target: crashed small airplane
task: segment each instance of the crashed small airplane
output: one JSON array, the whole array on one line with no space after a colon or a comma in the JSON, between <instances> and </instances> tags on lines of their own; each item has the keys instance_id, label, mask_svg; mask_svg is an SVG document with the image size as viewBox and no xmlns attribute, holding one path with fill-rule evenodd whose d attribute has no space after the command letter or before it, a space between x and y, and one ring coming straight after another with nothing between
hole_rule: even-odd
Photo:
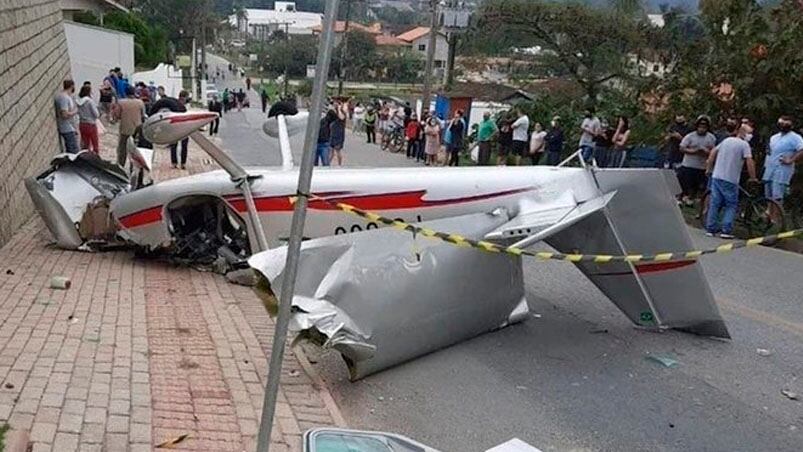
<instances>
[{"instance_id":1,"label":"crashed small airplane","mask_svg":"<svg viewBox=\"0 0 803 452\"><path fill-rule=\"evenodd\" d=\"M689 250L693 245L674 197L680 189L673 172L655 169L600 169L584 165L577 167L515 167L322 169L314 171L310 203L294 299L291 327L314 342L342 353L353 380L529 317L520 257L480 252L381 226L337 209L332 200L385 216L474 239L526 247L543 242L561 252L612 255ZM132 175L87 153L56 156L50 169L25 183L38 211L60 247L68 249L92 249L116 242L190 261L224 260L232 269L249 265L274 286L281 283L297 181L288 136L307 127L307 113L272 116L264 126L265 133L278 138L284 164L279 168L243 168L197 131L217 116L207 112L162 112L148 118L142 132L154 144L164 145L190 136L224 169L156 183L146 183L152 151L128 144L133 167ZM694 258L680 261L641 263L574 263L636 326L659 329L672 328L702 335L730 337L699 263Z\"/></svg>"}]
</instances>

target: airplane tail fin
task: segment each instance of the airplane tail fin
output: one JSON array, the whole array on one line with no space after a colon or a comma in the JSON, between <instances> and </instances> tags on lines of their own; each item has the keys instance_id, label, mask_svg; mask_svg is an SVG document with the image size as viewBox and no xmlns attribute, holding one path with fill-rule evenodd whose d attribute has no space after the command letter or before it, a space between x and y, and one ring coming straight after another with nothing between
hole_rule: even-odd
<instances>
[{"instance_id":1,"label":"airplane tail fin","mask_svg":"<svg viewBox=\"0 0 803 452\"><path fill-rule=\"evenodd\" d=\"M651 254L692 249L692 243L681 214L674 202L677 186L676 177L661 170L649 171L645 170L609 169L593 171L602 193L617 192L606 206L573 225L546 238L547 243L563 253L581 252L585 254L618 255L638 253ZM702 335L730 338L700 264L695 258L666 262L577 263L578 268L633 322L641 326L671 328Z\"/></svg>"}]
</instances>

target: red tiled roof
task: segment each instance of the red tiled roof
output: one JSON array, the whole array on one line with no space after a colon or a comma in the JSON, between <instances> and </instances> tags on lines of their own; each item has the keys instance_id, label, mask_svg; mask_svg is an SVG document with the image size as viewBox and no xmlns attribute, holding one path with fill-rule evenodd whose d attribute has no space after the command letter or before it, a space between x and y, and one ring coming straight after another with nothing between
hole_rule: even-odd
<instances>
[{"instance_id":1,"label":"red tiled roof","mask_svg":"<svg viewBox=\"0 0 803 452\"><path fill-rule=\"evenodd\" d=\"M401 34L396 37L401 40L409 43L429 34L431 28L427 27L418 27Z\"/></svg>"},{"instance_id":2,"label":"red tiled roof","mask_svg":"<svg viewBox=\"0 0 803 452\"><path fill-rule=\"evenodd\" d=\"M393 36L383 35L379 35L375 36L376 46L405 46L410 43L403 41L398 38Z\"/></svg>"}]
</instances>

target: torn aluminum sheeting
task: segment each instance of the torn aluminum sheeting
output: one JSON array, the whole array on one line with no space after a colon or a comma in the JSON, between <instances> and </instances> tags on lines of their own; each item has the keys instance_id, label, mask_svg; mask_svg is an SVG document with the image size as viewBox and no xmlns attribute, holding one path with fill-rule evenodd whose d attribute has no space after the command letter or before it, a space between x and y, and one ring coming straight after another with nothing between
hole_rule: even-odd
<instances>
[{"instance_id":1,"label":"torn aluminum sheeting","mask_svg":"<svg viewBox=\"0 0 803 452\"><path fill-rule=\"evenodd\" d=\"M38 212L59 246L66 249L78 249L87 241L95 237L82 237L79 232L79 227L90 206L103 205L98 198L110 200L119 194L129 190L128 176L119 166L104 161L91 152L83 151L76 154L60 154L53 159L49 169L35 178L28 178L25 182L26 188Z\"/></svg>"},{"instance_id":2,"label":"torn aluminum sheeting","mask_svg":"<svg viewBox=\"0 0 803 452\"><path fill-rule=\"evenodd\" d=\"M350 369L351 380L355 380L392 366L524 319L528 313L524 293L521 259L509 255L484 253L421 237L414 238L410 232L387 228L324 238L304 242L300 258L291 328L320 345L340 351ZM509 220L507 214L476 214L424 223L429 228L454 232L470 238L480 238ZM282 283L282 272L286 257L286 247L256 254L248 262L278 288Z\"/></svg>"}]
</instances>

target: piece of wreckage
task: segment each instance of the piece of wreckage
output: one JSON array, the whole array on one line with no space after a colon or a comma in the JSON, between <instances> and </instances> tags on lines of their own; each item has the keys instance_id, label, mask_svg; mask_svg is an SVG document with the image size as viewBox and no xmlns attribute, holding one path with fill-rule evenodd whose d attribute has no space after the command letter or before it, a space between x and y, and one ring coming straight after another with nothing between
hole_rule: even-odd
<instances>
[{"instance_id":1,"label":"piece of wreckage","mask_svg":"<svg viewBox=\"0 0 803 452\"><path fill-rule=\"evenodd\" d=\"M514 167L319 169L313 173L312 190L294 299L292 325L299 336L341 353L354 379L528 318L520 258L453 246L380 225L337 209L333 202L348 204L384 216L471 238L525 247L544 242L561 252L609 255L646 254L692 249L692 242L674 198L680 190L674 172L657 169L600 169L584 165L577 167ZM123 188L104 192L96 186L113 176L93 178L95 169L63 164L28 182L29 191L58 244L68 249L83 246L85 238L75 232L76 211L104 196L117 239L150 251L197 252L194 234L215 234L228 246L236 242L235 259L251 255L248 262L262 279L260 295L281 283L298 176L294 167L288 136L306 127L307 113L273 115L262 128L278 139L284 165L276 168L243 168L197 130L214 118L211 114L162 112L144 123L144 136L155 144L169 144L189 135L224 169L138 187L124 184L122 174L114 176ZM646 328L671 328L702 335L730 338L698 260L691 258L683 261L653 262L574 263L634 324ZM92 186L100 195L72 200L52 178L61 171Z\"/></svg>"}]
</instances>

